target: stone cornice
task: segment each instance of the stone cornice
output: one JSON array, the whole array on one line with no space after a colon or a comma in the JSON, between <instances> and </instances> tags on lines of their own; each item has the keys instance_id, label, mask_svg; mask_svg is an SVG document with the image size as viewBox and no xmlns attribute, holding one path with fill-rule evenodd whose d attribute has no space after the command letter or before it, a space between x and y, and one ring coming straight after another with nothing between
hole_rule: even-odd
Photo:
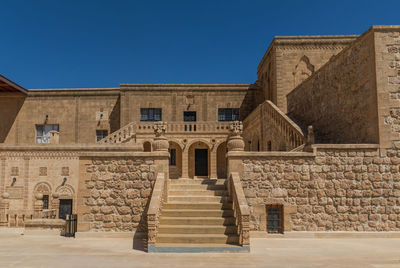
<instances>
[{"instance_id":1,"label":"stone cornice","mask_svg":"<svg viewBox=\"0 0 400 268\"><path fill-rule=\"evenodd\" d=\"M246 91L251 84L121 84L121 91Z\"/></svg>"},{"instance_id":2,"label":"stone cornice","mask_svg":"<svg viewBox=\"0 0 400 268\"><path fill-rule=\"evenodd\" d=\"M30 89L28 93L29 98L30 97L46 97L50 96L52 97L79 96L117 96L121 93L119 88L72 88L70 89Z\"/></svg>"}]
</instances>

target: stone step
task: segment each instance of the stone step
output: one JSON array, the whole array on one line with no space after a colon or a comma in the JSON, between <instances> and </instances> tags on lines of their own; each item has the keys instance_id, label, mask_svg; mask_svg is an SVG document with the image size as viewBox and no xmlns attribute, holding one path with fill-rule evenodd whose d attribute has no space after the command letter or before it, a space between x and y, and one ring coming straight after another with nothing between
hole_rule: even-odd
<instances>
[{"instance_id":1,"label":"stone step","mask_svg":"<svg viewBox=\"0 0 400 268\"><path fill-rule=\"evenodd\" d=\"M235 218L233 217L168 217L161 215L160 220L160 225L234 225L235 223Z\"/></svg>"},{"instance_id":2,"label":"stone step","mask_svg":"<svg viewBox=\"0 0 400 268\"><path fill-rule=\"evenodd\" d=\"M164 234L157 234L157 243L180 243L195 244L208 243L213 244L215 243L220 244L224 243L231 244L238 244L239 240L239 236L230 234L231 235L219 234Z\"/></svg>"},{"instance_id":3,"label":"stone step","mask_svg":"<svg viewBox=\"0 0 400 268\"><path fill-rule=\"evenodd\" d=\"M203 184L214 185L224 185L224 184L226 180L224 179L170 179L169 182L171 184L191 184L191 185L195 184L199 185Z\"/></svg>"},{"instance_id":4,"label":"stone step","mask_svg":"<svg viewBox=\"0 0 400 268\"><path fill-rule=\"evenodd\" d=\"M224 225L208 225L210 226L202 225L160 225L158 229L158 233L171 234L236 234L237 232L237 227L234 225L222 226Z\"/></svg>"},{"instance_id":5,"label":"stone step","mask_svg":"<svg viewBox=\"0 0 400 268\"><path fill-rule=\"evenodd\" d=\"M162 209L162 216L169 217L229 217L234 216L234 214L233 210L213 210L205 209L207 210L194 209L196 210L190 209Z\"/></svg>"},{"instance_id":6,"label":"stone step","mask_svg":"<svg viewBox=\"0 0 400 268\"><path fill-rule=\"evenodd\" d=\"M192 190L186 189L188 190L169 190L168 192L168 196L227 196L228 194L226 190Z\"/></svg>"},{"instance_id":7,"label":"stone step","mask_svg":"<svg viewBox=\"0 0 400 268\"><path fill-rule=\"evenodd\" d=\"M191 203L210 202L221 203L228 202L230 201L228 196L168 196L168 202L193 202Z\"/></svg>"},{"instance_id":8,"label":"stone step","mask_svg":"<svg viewBox=\"0 0 400 268\"><path fill-rule=\"evenodd\" d=\"M171 243L157 243L154 245L150 245L148 252L169 253L246 253L250 252L250 246L245 246L243 247L239 245L220 243L222 244L215 243L209 244L205 243L199 244L172 243Z\"/></svg>"},{"instance_id":9,"label":"stone step","mask_svg":"<svg viewBox=\"0 0 400 268\"><path fill-rule=\"evenodd\" d=\"M215 202L209 203L206 202L202 203L182 202L167 202L169 203L164 203L162 208L165 209L189 209L193 210L198 209L202 210L205 209L212 209L210 210L219 209L232 209L232 203L217 203Z\"/></svg>"},{"instance_id":10,"label":"stone step","mask_svg":"<svg viewBox=\"0 0 400 268\"><path fill-rule=\"evenodd\" d=\"M169 190L173 191L180 190L226 190L226 186L222 184L221 185L207 184L170 184L169 186Z\"/></svg>"}]
</instances>

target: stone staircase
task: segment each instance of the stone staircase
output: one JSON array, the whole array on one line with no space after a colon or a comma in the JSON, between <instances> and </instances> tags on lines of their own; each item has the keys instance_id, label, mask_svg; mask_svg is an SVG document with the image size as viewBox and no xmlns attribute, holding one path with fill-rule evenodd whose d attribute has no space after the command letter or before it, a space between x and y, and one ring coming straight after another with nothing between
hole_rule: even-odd
<instances>
[{"instance_id":1,"label":"stone staircase","mask_svg":"<svg viewBox=\"0 0 400 268\"><path fill-rule=\"evenodd\" d=\"M168 191L168 198L163 202L156 240L155 248L157 252L239 252L248 251L248 248L239 247L239 238L231 200L229 198L224 179L213 180L204 178L197 178L195 179L181 179L169 180Z\"/></svg>"}]
</instances>

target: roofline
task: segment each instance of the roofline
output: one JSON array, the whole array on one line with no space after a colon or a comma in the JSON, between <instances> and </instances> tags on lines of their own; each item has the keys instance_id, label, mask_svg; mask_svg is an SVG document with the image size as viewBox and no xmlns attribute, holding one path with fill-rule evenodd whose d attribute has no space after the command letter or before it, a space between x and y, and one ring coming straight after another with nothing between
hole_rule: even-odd
<instances>
[{"instance_id":1,"label":"roofline","mask_svg":"<svg viewBox=\"0 0 400 268\"><path fill-rule=\"evenodd\" d=\"M27 89L26 89L14 82L10 80L4 76L0 74L0 81L1 81L11 86L21 92L25 94L29 93L28 92Z\"/></svg>"},{"instance_id":2,"label":"roofline","mask_svg":"<svg viewBox=\"0 0 400 268\"><path fill-rule=\"evenodd\" d=\"M315 40L319 40L323 42L320 43L340 42L344 44L352 42L361 35L307 35L305 36L275 36L269 45L267 50L263 56L257 68L257 73L261 69L266 58L270 52L272 48L276 45L301 45L305 44L310 43ZM343 40L347 38L349 40Z\"/></svg>"}]
</instances>

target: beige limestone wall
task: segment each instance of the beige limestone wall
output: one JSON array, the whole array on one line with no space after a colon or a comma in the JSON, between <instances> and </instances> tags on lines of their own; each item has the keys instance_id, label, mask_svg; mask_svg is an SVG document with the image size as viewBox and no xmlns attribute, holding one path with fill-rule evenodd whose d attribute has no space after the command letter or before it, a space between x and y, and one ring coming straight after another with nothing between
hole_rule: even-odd
<instances>
[{"instance_id":1,"label":"beige limestone wall","mask_svg":"<svg viewBox=\"0 0 400 268\"><path fill-rule=\"evenodd\" d=\"M218 121L218 108L240 108L242 102L247 90L248 85L158 85L135 85L127 84L121 86L121 125L123 126L131 122L140 122L140 108L162 108L162 121L170 122L183 121L183 115L184 111L196 111L197 122L206 121L210 121L214 122Z\"/></svg>"},{"instance_id":2,"label":"beige limestone wall","mask_svg":"<svg viewBox=\"0 0 400 268\"><path fill-rule=\"evenodd\" d=\"M279 36L274 38L270 46L261 61L257 69L258 83L264 95L265 99L259 102L260 104L265 100L270 100L275 104L284 112L287 113L287 106L286 95L292 91L295 87L314 73L326 63L355 40L357 36L286 36Z\"/></svg>"},{"instance_id":3,"label":"beige limestone wall","mask_svg":"<svg viewBox=\"0 0 400 268\"><path fill-rule=\"evenodd\" d=\"M60 135L59 140L60 144L66 144L87 143L92 144L96 143L96 129L108 130L109 133L119 129L119 92L114 90L93 89L89 90L76 89L70 90L31 90L26 98L7 97L5 94L0 94L0 104L3 103L8 105L0 105L1 109L5 109L0 116L2 127L0 131L0 143L19 145L36 144L36 124L59 124Z\"/></svg>"},{"instance_id":4,"label":"beige limestone wall","mask_svg":"<svg viewBox=\"0 0 400 268\"><path fill-rule=\"evenodd\" d=\"M288 104L288 115L304 129L309 125L313 126L317 143L379 143L378 126L376 81L374 36L372 32L367 32L358 39L348 48L335 57L312 76L302 83L287 96Z\"/></svg>"},{"instance_id":5,"label":"beige limestone wall","mask_svg":"<svg viewBox=\"0 0 400 268\"><path fill-rule=\"evenodd\" d=\"M137 228L142 230L147 227L145 226L146 216L146 210L149 203L157 172L164 172L168 175L168 154L164 156L164 160L156 160L160 157L153 157L150 152L147 156L129 156L97 157L81 158L80 167L81 181L80 179L79 200L80 208L78 214L80 218L78 229L82 231L132 231ZM164 161L161 165L159 161Z\"/></svg>"},{"instance_id":6,"label":"beige limestone wall","mask_svg":"<svg viewBox=\"0 0 400 268\"><path fill-rule=\"evenodd\" d=\"M399 170L400 156L397 150L390 150L379 152L378 146L344 146L334 145L327 147L321 146L313 153L243 153L229 154L232 161L242 156L241 179L251 212L251 229L256 230L266 230L265 204L283 204L285 213L284 226L285 231L400 231L400 174ZM235 169L241 165L236 162Z\"/></svg>"}]
</instances>

